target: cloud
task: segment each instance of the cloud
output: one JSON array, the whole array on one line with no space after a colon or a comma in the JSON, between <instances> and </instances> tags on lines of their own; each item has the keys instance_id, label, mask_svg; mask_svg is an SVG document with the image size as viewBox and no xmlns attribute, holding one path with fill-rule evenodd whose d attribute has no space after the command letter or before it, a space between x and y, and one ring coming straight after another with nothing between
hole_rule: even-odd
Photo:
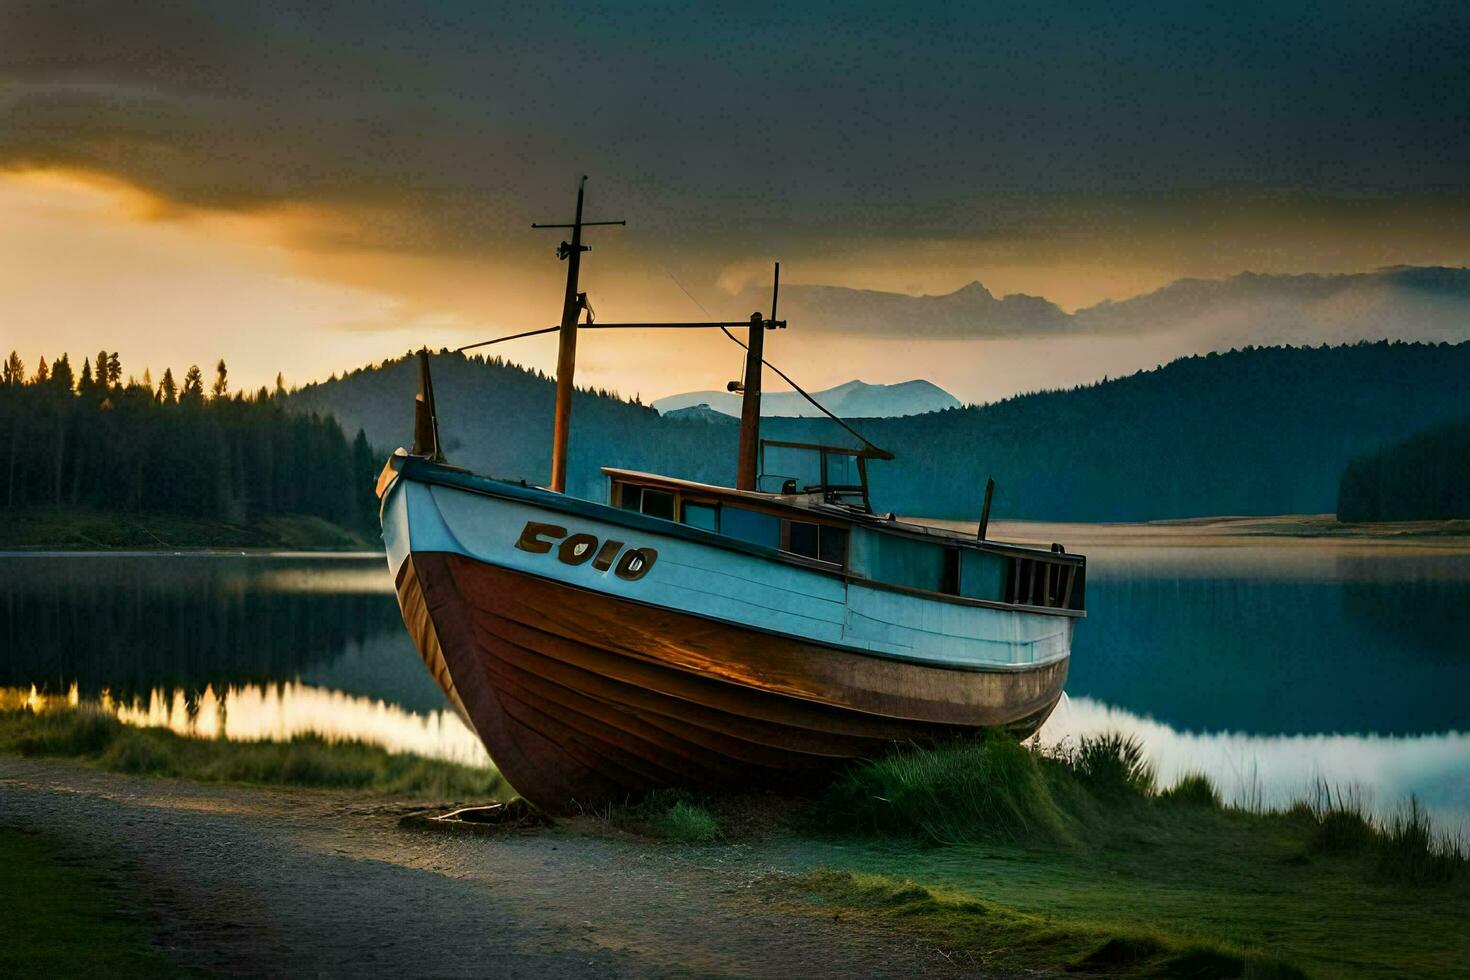
<instances>
[{"instance_id":1,"label":"cloud","mask_svg":"<svg viewBox=\"0 0 1470 980\"><path fill-rule=\"evenodd\" d=\"M711 5L388 3L265 5L220 1L158 5L0 1L0 169L48 170L126 189L134 220L176 222L285 251L291 275L388 297L389 316L346 317L355 338L418 327L463 335L547 324L559 308L562 268L550 255L557 239L528 223L568 218L574 178L589 172L591 217L629 218L629 227L597 232L585 282L603 319L688 316L695 311L666 269L715 314L744 315L747 301L716 288L722 272L747 268L764 284L769 255L783 259L793 317L802 309L794 283L933 294L919 322L934 336L963 336L975 323L949 294L978 278L994 295L985 337L1076 333L1066 313L1192 276L1470 263L1470 136L1459 108L1470 96L1470 73L1462 56L1470 12L1429 4L1320 8L1308 3L1242 3L1212 11L1177 5L1146 7L816 4L740 10ZM830 329L880 336L898 316L881 301L846 308ZM827 297L802 314L817 323ZM1059 309L1007 295L1043 296Z\"/></svg>"}]
</instances>

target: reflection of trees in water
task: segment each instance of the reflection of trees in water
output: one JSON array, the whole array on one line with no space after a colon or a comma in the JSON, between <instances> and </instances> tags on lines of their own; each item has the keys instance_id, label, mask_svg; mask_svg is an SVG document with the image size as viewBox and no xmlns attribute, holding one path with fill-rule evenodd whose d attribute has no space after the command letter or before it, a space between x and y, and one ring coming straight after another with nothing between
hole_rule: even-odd
<instances>
[{"instance_id":1,"label":"reflection of trees in water","mask_svg":"<svg viewBox=\"0 0 1470 980\"><path fill-rule=\"evenodd\" d=\"M1439 657L1448 656L1470 663L1470 575L1465 574L1467 561L1463 556L1445 556L1458 560L1457 576L1434 575L1435 569L1416 563L1409 571L1421 574L1406 574L1387 579L1373 577L1374 561L1356 558L1344 558L1341 563L1345 579L1342 596L1344 613L1349 623L1364 633L1364 642L1380 644L1400 644L1407 650ZM1464 714L1470 720L1470 710Z\"/></svg>"},{"instance_id":2,"label":"reflection of trees in water","mask_svg":"<svg viewBox=\"0 0 1470 980\"><path fill-rule=\"evenodd\" d=\"M1470 658L1426 655L1425 648L1448 637L1452 618L1423 617L1415 611L1411 582L1289 581L1235 578L1137 578L1089 581L1088 617L1078 625L1068 691L1146 715L1183 730L1270 734L1438 732L1466 727L1465 691L1470 683ZM1375 629L1363 628L1367 618L1374 620Z\"/></svg>"},{"instance_id":3,"label":"reflection of trees in water","mask_svg":"<svg viewBox=\"0 0 1470 980\"><path fill-rule=\"evenodd\" d=\"M141 692L155 686L201 689L205 684L263 682L296 676L305 668L330 662L350 647L403 628L391 593L279 587L282 573L306 573L311 576L356 575L374 565L354 560L147 556L4 559L0 567L0 633L5 653L0 659L0 684L61 687L75 680L88 693L107 687L119 693Z\"/></svg>"}]
</instances>

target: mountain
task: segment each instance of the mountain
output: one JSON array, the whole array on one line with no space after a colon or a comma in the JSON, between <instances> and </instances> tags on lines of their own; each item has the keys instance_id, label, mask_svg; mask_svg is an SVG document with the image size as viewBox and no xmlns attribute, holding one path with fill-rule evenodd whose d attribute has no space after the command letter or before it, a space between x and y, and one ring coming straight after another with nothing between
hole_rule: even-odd
<instances>
[{"instance_id":1,"label":"mountain","mask_svg":"<svg viewBox=\"0 0 1470 980\"><path fill-rule=\"evenodd\" d=\"M844 418L908 416L959 407L961 403L952 395L928 381L916 380L892 384L868 384L858 379L823 391L813 392L812 397L833 413ZM655 401L652 406L665 416L699 405L737 418L741 410L741 395L719 391L701 391L669 396ZM820 417L821 413L796 392L763 392L761 405L763 417Z\"/></svg>"},{"instance_id":2,"label":"mountain","mask_svg":"<svg viewBox=\"0 0 1470 980\"><path fill-rule=\"evenodd\" d=\"M1071 389L1025 395L990 404L906 417L859 419L854 426L898 459L870 467L875 505L885 511L940 517L975 517L987 475L997 479L996 517L1058 520L1123 521L1229 514L1329 513L1336 509L1340 476L1351 459L1372 453L1427 427L1470 416L1470 345L1379 342L1347 346L1254 348L1182 358L1159 368ZM543 375L497 360L440 353L432 361L446 452L452 462L500 477L543 483L547 477L554 384ZM739 427L710 423L707 412L681 418L585 389L574 398L569 489L579 496L602 500L607 489L601 465L628 467L730 485ZM288 398L296 410L334 415L350 433L361 427L381 454L410 441L417 368L405 357L302 389ZM826 419L770 418L761 427L766 438L851 444L851 438Z\"/></svg>"},{"instance_id":3,"label":"mountain","mask_svg":"<svg viewBox=\"0 0 1470 980\"><path fill-rule=\"evenodd\" d=\"M665 418L682 421L695 421L719 425L728 425L733 424L737 421L736 417L721 411L714 409L707 403L700 403L686 407L668 410L661 413Z\"/></svg>"},{"instance_id":4,"label":"mountain","mask_svg":"<svg viewBox=\"0 0 1470 980\"><path fill-rule=\"evenodd\" d=\"M998 299L977 280L951 293L939 295L914 295L822 285L782 285L780 292L780 315L805 329L833 329L855 334L901 334L916 338L962 336L1015 336L1069 328L1069 316L1044 298L1015 293ZM735 296L730 308L753 311L769 309L770 293L752 285Z\"/></svg>"},{"instance_id":5,"label":"mountain","mask_svg":"<svg viewBox=\"0 0 1470 980\"><path fill-rule=\"evenodd\" d=\"M805 329L926 339L989 339L1064 333L1099 335L1173 334L1194 338L1200 351L1250 345L1344 343L1385 338L1454 342L1470 339L1470 269L1402 266L1355 274L1273 275L1246 273L1223 279L1181 279L1151 292L1120 301L1108 301L1068 314L1046 299L1017 293L998 299L977 281L945 295L914 295L830 286L783 285L780 298L782 316ZM730 309L767 309L770 296L753 286L737 295Z\"/></svg>"},{"instance_id":6,"label":"mountain","mask_svg":"<svg viewBox=\"0 0 1470 980\"><path fill-rule=\"evenodd\" d=\"M1286 343L1347 343L1384 338L1453 342L1470 338L1470 269L1434 267L1392 267L1368 273L1324 275L1266 275L1246 273L1220 280L1182 279L1150 293L1119 302L1106 302L1078 311L1072 318L1075 328L1089 333L1188 333L1210 338L1217 347Z\"/></svg>"}]
</instances>

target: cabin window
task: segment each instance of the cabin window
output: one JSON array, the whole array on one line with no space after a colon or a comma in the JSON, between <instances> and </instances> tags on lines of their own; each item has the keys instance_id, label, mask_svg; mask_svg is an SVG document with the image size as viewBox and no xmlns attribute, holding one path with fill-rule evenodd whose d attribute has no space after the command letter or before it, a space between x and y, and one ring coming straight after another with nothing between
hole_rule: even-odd
<instances>
[{"instance_id":1,"label":"cabin window","mask_svg":"<svg viewBox=\"0 0 1470 980\"><path fill-rule=\"evenodd\" d=\"M779 548L781 543L781 521L778 517L765 513L725 505L721 510L720 521L722 534L743 541L772 548Z\"/></svg>"},{"instance_id":2,"label":"cabin window","mask_svg":"<svg viewBox=\"0 0 1470 980\"><path fill-rule=\"evenodd\" d=\"M848 529L824 525L820 529L818 558L823 561L845 566L847 560L848 544Z\"/></svg>"},{"instance_id":3,"label":"cabin window","mask_svg":"<svg viewBox=\"0 0 1470 980\"><path fill-rule=\"evenodd\" d=\"M673 520L675 515L675 494L668 492L643 487L641 506L641 512L648 516L669 520Z\"/></svg>"},{"instance_id":4,"label":"cabin window","mask_svg":"<svg viewBox=\"0 0 1470 980\"><path fill-rule=\"evenodd\" d=\"M840 565L846 562L848 529L809 522L788 520L783 522L785 536L782 551Z\"/></svg>"},{"instance_id":5,"label":"cabin window","mask_svg":"<svg viewBox=\"0 0 1470 980\"><path fill-rule=\"evenodd\" d=\"M642 513L649 516L673 520L675 515L675 493L621 482L618 485L618 506L623 509Z\"/></svg>"},{"instance_id":6,"label":"cabin window","mask_svg":"<svg viewBox=\"0 0 1470 980\"><path fill-rule=\"evenodd\" d=\"M933 592L941 592L946 580L947 549L941 544L855 528L850 537L849 566L854 573L876 581Z\"/></svg>"},{"instance_id":7,"label":"cabin window","mask_svg":"<svg viewBox=\"0 0 1470 980\"><path fill-rule=\"evenodd\" d=\"M961 567L961 550L957 547L946 547L940 589L945 594L956 595L960 594Z\"/></svg>"},{"instance_id":8,"label":"cabin window","mask_svg":"<svg viewBox=\"0 0 1470 980\"><path fill-rule=\"evenodd\" d=\"M1009 561L1006 557L992 553L969 548L960 550L961 560L959 582L959 594L971 598L1001 601L1005 599Z\"/></svg>"},{"instance_id":9,"label":"cabin window","mask_svg":"<svg viewBox=\"0 0 1470 980\"><path fill-rule=\"evenodd\" d=\"M712 532L719 532L719 509L717 505L704 504L685 501L681 509L682 513L681 519L684 524Z\"/></svg>"},{"instance_id":10,"label":"cabin window","mask_svg":"<svg viewBox=\"0 0 1470 980\"><path fill-rule=\"evenodd\" d=\"M619 483L619 504L621 508L637 512L641 511L642 488L628 483Z\"/></svg>"},{"instance_id":11,"label":"cabin window","mask_svg":"<svg viewBox=\"0 0 1470 980\"><path fill-rule=\"evenodd\" d=\"M789 520L784 522L784 535L783 550L798 555L815 559L818 554L820 524Z\"/></svg>"}]
</instances>

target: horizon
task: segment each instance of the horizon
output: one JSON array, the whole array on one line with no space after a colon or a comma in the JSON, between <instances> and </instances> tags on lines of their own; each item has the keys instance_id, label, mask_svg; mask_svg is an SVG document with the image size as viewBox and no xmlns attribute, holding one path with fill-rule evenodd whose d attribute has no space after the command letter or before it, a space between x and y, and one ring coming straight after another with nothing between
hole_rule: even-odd
<instances>
[{"instance_id":1,"label":"horizon","mask_svg":"<svg viewBox=\"0 0 1470 980\"><path fill-rule=\"evenodd\" d=\"M1456 347L1470 345L1470 337L1459 340L1427 340L1384 337L1343 342L1248 344L1226 349L1179 354L1152 365L1142 365L1122 373L1103 373L1092 378L1055 386L1019 389L985 401L969 401L925 377L900 378L890 381L870 381L865 378L850 377L811 393L814 398L853 385L887 388L924 383L957 400L957 405L933 411L980 409L1028 397L1080 390L1165 370L1178 362L1268 351L1334 350L1383 345L1392 346ZM210 364L194 363L178 368L171 364L155 372L150 364L139 371L130 369L122 351L106 351L119 357L124 374L117 387L142 385L145 372L151 379L150 389L156 395L167 370L181 390L187 370L199 368L205 387L204 401L215 399L209 388L215 378L217 358ZM293 382L283 377L282 391L289 395L341 382L357 374L383 369L415 357L416 351L411 350L330 373L328 377ZM603 395L628 404L639 404L660 414L692 407L713 407L703 402L665 411L656 408L654 402L689 396L722 392L712 389L679 391L651 397L642 391L626 392L578 380L577 390ZM490 363L498 358L507 368L533 374L539 373L548 384L554 384L554 374L506 355L439 348L428 351L433 357L458 355L468 360ZM230 373L226 398L256 398L262 391L274 395L276 384L239 385ZM77 361L70 351L62 351L73 373L73 392L80 393L78 386L84 363L90 363L94 352ZM27 359L22 351L12 350L24 367L24 383L33 383L40 360ZM821 419L821 415L780 416L763 411L763 417ZM787 388L767 389L764 393L798 396ZM43 355L49 375L59 358ZM873 418L898 418L931 413L925 412L902 416L867 416Z\"/></svg>"}]
</instances>

